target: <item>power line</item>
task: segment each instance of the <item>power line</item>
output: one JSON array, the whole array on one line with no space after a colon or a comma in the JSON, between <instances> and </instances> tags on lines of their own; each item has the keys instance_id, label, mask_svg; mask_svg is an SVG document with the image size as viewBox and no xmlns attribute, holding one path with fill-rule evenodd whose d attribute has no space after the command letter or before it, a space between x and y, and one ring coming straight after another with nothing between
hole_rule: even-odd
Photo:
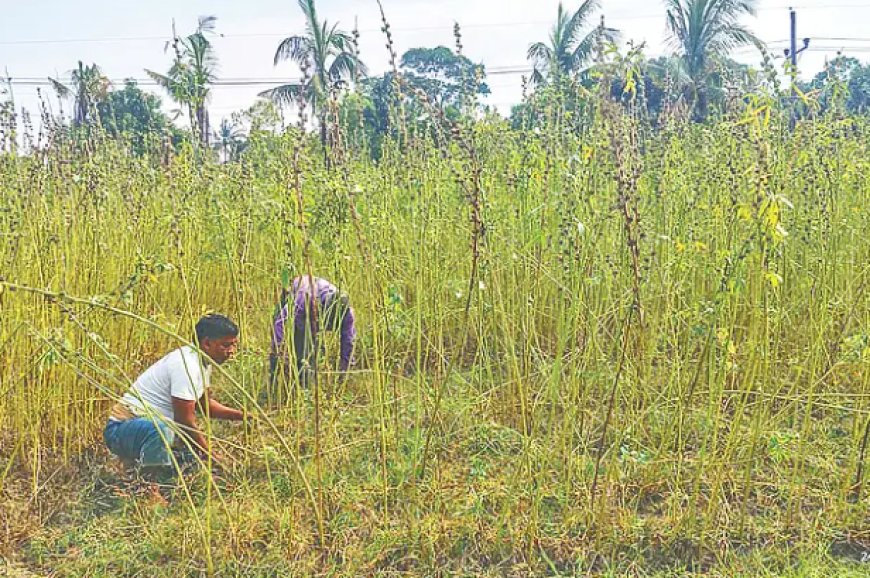
<instances>
[{"instance_id":1,"label":"power line","mask_svg":"<svg viewBox=\"0 0 870 578\"><path fill-rule=\"evenodd\" d=\"M248 86L271 85L286 83L297 83L302 79L283 78L285 79L257 80L222 80L209 83L209 86L216 87L231 87ZM48 79L38 79L34 78L20 79L12 76L11 85L32 86L54 86ZM162 85L150 79L144 79L127 78L120 80L118 79L110 80L110 84L122 85L129 81L133 81L139 86L157 87ZM7 78L4 84L11 82Z\"/></svg>"},{"instance_id":2,"label":"power line","mask_svg":"<svg viewBox=\"0 0 870 578\"><path fill-rule=\"evenodd\" d=\"M107 43L124 42L167 41L172 39L166 35L148 35L146 36L130 36L51 39L50 38L34 39L2 40L0 44L5 46L16 45L85 43ZM813 11L845 9L870 9L870 3L863 2L854 4L840 4L820 6L780 5L757 8L758 12L782 10L792 7L807 11ZM521 21L459 24L461 29L480 29L503 28L536 25L551 25L553 20L527 20ZM285 32L260 32L258 33L224 33L215 35L215 40L228 39L273 38L282 38L289 35ZM665 12L643 14L623 13L609 13L605 11L604 15L608 20L623 21L631 21L664 18ZM454 25L446 24L411 27L391 27L392 32L412 32L446 30L452 30ZM358 32L381 32L380 28L363 28Z\"/></svg>"},{"instance_id":3,"label":"power line","mask_svg":"<svg viewBox=\"0 0 870 578\"><path fill-rule=\"evenodd\" d=\"M814 40L827 41L834 41L857 42L870 42L870 37L810 37Z\"/></svg>"},{"instance_id":4,"label":"power line","mask_svg":"<svg viewBox=\"0 0 870 578\"><path fill-rule=\"evenodd\" d=\"M20 45L43 44L87 43L120 42L124 42L168 40L166 36L143 36L141 37L126 37L82 38L52 39L25 39L6 41L0 41L0 45Z\"/></svg>"},{"instance_id":5,"label":"power line","mask_svg":"<svg viewBox=\"0 0 870 578\"><path fill-rule=\"evenodd\" d=\"M260 86L264 87L277 85L298 83L302 80L297 77L226 77L210 83L211 88L243 88ZM493 66L486 68L486 76L507 76L533 73L534 68L527 64ZM1 79L4 84L23 87L53 87L48 77L14 77ZM806 50L813 52L870 52L870 46L853 45L827 46L815 44ZM159 83L150 78L125 77L108 79L112 85L122 85L131 81L142 87L161 87ZM854 37L811 37L812 39L827 42L870 42L870 38ZM739 54L753 51L755 47L741 47L732 52ZM784 43L789 40L777 40L764 43L768 45Z\"/></svg>"},{"instance_id":6,"label":"power line","mask_svg":"<svg viewBox=\"0 0 870 578\"><path fill-rule=\"evenodd\" d=\"M0 41L0 45L60 44L75 43L103 43L153 41L168 41L172 39L165 35L147 36L75 38L52 39L48 38L8 40ZM552 24L552 20L528 20L496 23L478 23L460 24L460 29L478 29L501 28L535 25L547 25ZM261 32L259 33L224 33L215 35L214 40L233 39L266 38L283 38L289 35L285 32ZM391 27L392 32L453 31L454 24L445 24L438 25L403 27ZM665 14L650 14L619 17L620 20L638 20L664 17ZM358 31L364 33L381 33L381 28L363 28Z\"/></svg>"},{"instance_id":7,"label":"power line","mask_svg":"<svg viewBox=\"0 0 870 578\"><path fill-rule=\"evenodd\" d=\"M217 87L252 86L260 86L280 84L291 84L300 82L302 78L296 77L225 77L208 84L212 86ZM486 70L486 75L491 76L524 74L531 73L534 69L525 63L516 65L508 65L494 66ZM9 78L0 78L3 84L10 83L14 86L53 86L52 82L46 77L36 77L32 76L22 77L13 76ZM122 85L130 80L140 86L154 87L162 85L150 78L123 77L125 78L112 78L108 79L111 84Z\"/></svg>"},{"instance_id":8,"label":"power line","mask_svg":"<svg viewBox=\"0 0 870 578\"><path fill-rule=\"evenodd\" d=\"M811 47L806 50L812 52L823 52L828 53L832 52L853 53L870 53L870 46L858 47Z\"/></svg>"},{"instance_id":9,"label":"power line","mask_svg":"<svg viewBox=\"0 0 870 578\"><path fill-rule=\"evenodd\" d=\"M284 84L292 84L300 82L302 78L284 77L229 77L214 81L208 85L214 88L235 88L266 87ZM42 87L51 88L54 84L46 77L31 77L22 77L0 78L0 83L20 87ZM486 76L505 76L531 74L535 68L528 65L517 64L491 67L486 69ZM860 46L822 46L814 45L806 50L810 52L846 52L861 53L870 52L870 45ZM130 81L135 82L136 86L154 88L163 86L149 78L140 78L126 77L109 79L110 83L114 85L123 85ZM753 50L752 46L736 49L734 53L744 53ZM870 39L845 38L842 40L870 42ZM838 39L831 38L825 40L834 41ZM507 86L505 83L493 86Z\"/></svg>"}]
</instances>

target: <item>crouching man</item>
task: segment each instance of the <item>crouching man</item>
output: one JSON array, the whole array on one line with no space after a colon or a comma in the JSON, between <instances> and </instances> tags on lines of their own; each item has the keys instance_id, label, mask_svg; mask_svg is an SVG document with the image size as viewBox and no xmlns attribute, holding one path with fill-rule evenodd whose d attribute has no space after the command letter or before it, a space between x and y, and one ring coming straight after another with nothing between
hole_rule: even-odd
<instances>
[{"instance_id":1,"label":"crouching man","mask_svg":"<svg viewBox=\"0 0 870 578\"><path fill-rule=\"evenodd\" d=\"M182 462L196 460L190 452L185 450L188 446L204 460L209 453L208 443L197 423L196 409L213 418L240 421L244 419L243 412L225 406L210 397L208 392L213 365L222 364L234 355L238 342L239 328L224 315L212 314L201 318L195 326L196 338L204 356L188 345L173 350L142 373L111 411L104 433L104 440L109 450L124 461L138 465L146 472L169 472L174 466L172 447L177 447L176 460Z\"/></svg>"}]
</instances>

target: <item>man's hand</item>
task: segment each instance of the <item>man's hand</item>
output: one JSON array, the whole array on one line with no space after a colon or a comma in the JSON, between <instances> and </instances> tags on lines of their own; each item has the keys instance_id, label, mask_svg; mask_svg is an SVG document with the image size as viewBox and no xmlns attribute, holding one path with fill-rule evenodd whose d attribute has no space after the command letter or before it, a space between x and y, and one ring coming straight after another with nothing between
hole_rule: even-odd
<instances>
[{"instance_id":1,"label":"man's hand","mask_svg":"<svg viewBox=\"0 0 870 578\"><path fill-rule=\"evenodd\" d=\"M202 456L203 461L207 464L210 457L212 464L221 465L225 460L224 456L216 450L211 450L208 455Z\"/></svg>"},{"instance_id":2,"label":"man's hand","mask_svg":"<svg viewBox=\"0 0 870 578\"><path fill-rule=\"evenodd\" d=\"M214 399L206 392L203 396L203 406L211 418L235 421L241 421L245 418L243 412L239 410L225 406Z\"/></svg>"}]
</instances>

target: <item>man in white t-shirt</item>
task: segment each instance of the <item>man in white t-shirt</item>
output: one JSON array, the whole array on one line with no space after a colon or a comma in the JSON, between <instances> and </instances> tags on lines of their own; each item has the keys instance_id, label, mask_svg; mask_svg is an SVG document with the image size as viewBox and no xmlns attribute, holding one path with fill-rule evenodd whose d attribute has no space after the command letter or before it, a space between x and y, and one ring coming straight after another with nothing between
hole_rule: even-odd
<instances>
[{"instance_id":1,"label":"man in white t-shirt","mask_svg":"<svg viewBox=\"0 0 870 578\"><path fill-rule=\"evenodd\" d=\"M197 424L196 409L213 418L241 421L246 417L241 411L227 407L211 398L208 391L213 364L222 364L234 354L238 343L239 328L224 315L212 314L199 319L195 329L197 341L206 358L189 346L184 346L169 353L141 374L112 410L104 431L104 440L109 450L123 460L148 468L163 468L174 464L172 448L177 440L182 448L188 446L203 458L209 454L208 442Z\"/></svg>"}]
</instances>

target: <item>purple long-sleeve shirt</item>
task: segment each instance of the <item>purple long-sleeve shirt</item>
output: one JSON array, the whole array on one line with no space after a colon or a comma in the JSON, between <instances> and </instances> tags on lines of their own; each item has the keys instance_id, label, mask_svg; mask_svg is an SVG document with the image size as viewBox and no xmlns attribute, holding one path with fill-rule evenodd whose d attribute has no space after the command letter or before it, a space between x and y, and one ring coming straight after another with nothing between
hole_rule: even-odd
<instances>
[{"instance_id":1,"label":"purple long-sleeve shirt","mask_svg":"<svg viewBox=\"0 0 870 578\"><path fill-rule=\"evenodd\" d=\"M314 278L314 291L312 292L308 276L294 278L291 292L292 300L288 299L286 304L276 316L274 321L272 347L274 352L278 352L285 339L285 327L291 306L293 308L294 328L297 333L304 332L306 319L310 320L311 335L315 338L318 331L319 317L340 294L339 290L327 280L320 278ZM349 307L341 322L340 329L340 370L345 371L350 367L354 340L356 335L353 309ZM317 297L317 315L307 315L306 306L310 312L315 304L311 296Z\"/></svg>"}]
</instances>

